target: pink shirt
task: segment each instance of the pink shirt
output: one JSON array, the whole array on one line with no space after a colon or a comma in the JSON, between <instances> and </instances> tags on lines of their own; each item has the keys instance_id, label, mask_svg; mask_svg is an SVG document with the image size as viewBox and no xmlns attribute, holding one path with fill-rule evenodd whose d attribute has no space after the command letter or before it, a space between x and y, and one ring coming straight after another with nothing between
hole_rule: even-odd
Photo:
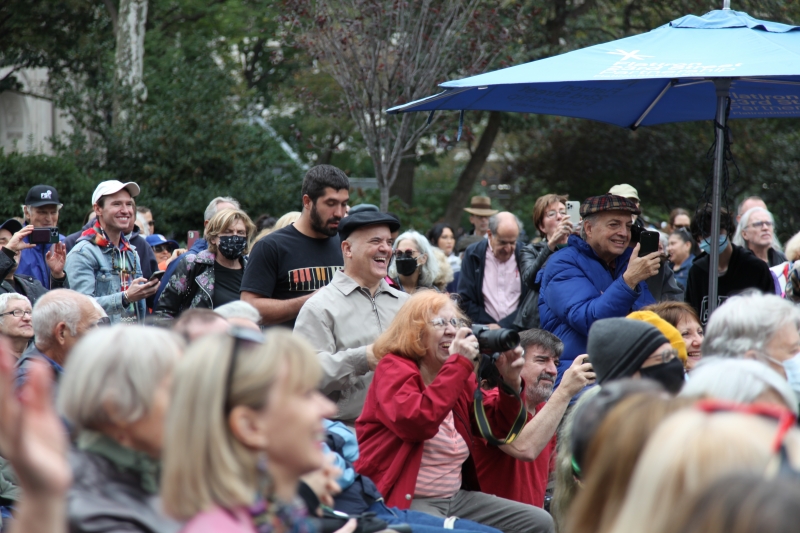
<instances>
[{"instance_id":1,"label":"pink shirt","mask_svg":"<svg viewBox=\"0 0 800 533\"><path fill-rule=\"evenodd\" d=\"M248 512L243 509L239 509L232 511L224 510L218 507L212 509L201 513L190 520L182 529L180 533L257 533Z\"/></svg>"},{"instance_id":2,"label":"pink shirt","mask_svg":"<svg viewBox=\"0 0 800 533\"><path fill-rule=\"evenodd\" d=\"M498 322L515 311L519 305L522 290L520 276L515 256L513 254L506 262L502 263L496 258L492 250L491 241L487 245L482 290L484 301L484 306L487 313Z\"/></svg>"},{"instance_id":3,"label":"pink shirt","mask_svg":"<svg viewBox=\"0 0 800 533\"><path fill-rule=\"evenodd\" d=\"M461 469L463 464L469 456L469 449L465 440L455 428L453 411L450 411L439 427L437 434L424 442L422 458L415 489L415 497L452 498L461 487L462 483Z\"/></svg>"}]
</instances>

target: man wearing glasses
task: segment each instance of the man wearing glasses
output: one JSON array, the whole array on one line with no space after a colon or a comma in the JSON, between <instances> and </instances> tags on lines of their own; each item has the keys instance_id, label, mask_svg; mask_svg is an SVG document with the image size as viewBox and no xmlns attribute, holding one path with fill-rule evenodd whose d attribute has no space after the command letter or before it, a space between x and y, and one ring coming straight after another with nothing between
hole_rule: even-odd
<instances>
[{"instance_id":1,"label":"man wearing glasses","mask_svg":"<svg viewBox=\"0 0 800 533\"><path fill-rule=\"evenodd\" d=\"M23 207L23 215L27 225L31 225L37 228L58 226L59 215L62 205L59 201L58 192L54 187L47 185L37 185L28 190ZM17 273L34 277L45 287L49 286L51 272L46 257L54 246L60 246L65 237L59 233L60 244L39 244L31 245L22 250ZM29 243L27 235L24 240L25 245Z\"/></svg>"},{"instance_id":2,"label":"man wearing glasses","mask_svg":"<svg viewBox=\"0 0 800 533\"><path fill-rule=\"evenodd\" d=\"M382 332L386 330L409 295L389 286L385 279L392 254L392 232L400 228L399 220L390 215L372 211L362 211L342 219L338 229L344 263L344 270L336 272L330 283L315 293L301 308L293 330L305 337L317 351L323 369L322 392L337 403L338 412L335 418L351 427L361 412L377 361L372 352L372 344Z\"/></svg>"},{"instance_id":3,"label":"man wearing glasses","mask_svg":"<svg viewBox=\"0 0 800 533\"><path fill-rule=\"evenodd\" d=\"M35 342L30 344L17 362L17 385L21 386L27 378L27 372L34 359L45 360L53 370L56 381L60 378L69 352L82 336L98 325L110 322L102 309L89 297L69 289L61 289L48 292L39 299L33 309L33 332L35 336Z\"/></svg>"},{"instance_id":4,"label":"man wearing glasses","mask_svg":"<svg viewBox=\"0 0 800 533\"><path fill-rule=\"evenodd\" d=\"M511 212L501 212L489 218L488 238L469 246L464 255L458 289L462 309L475 324L484 324L492 328L513 328L519 306L527 294L527 287L522 281L520 274L520 251L525 244L518 241L521 230L518 220Z\"/></svg>"}]
</instances>

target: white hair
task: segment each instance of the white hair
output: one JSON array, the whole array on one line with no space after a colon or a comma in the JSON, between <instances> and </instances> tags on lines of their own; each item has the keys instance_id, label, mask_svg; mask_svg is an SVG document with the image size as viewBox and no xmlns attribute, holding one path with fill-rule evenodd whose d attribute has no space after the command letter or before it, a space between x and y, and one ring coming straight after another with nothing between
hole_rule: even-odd
<instances>
[{"instance_id":1,"label":"white hair","mask_svg":"<svg viewBox=\"0 0 800 533\"><path fill-rule=\"evenodd\" d=\"M717 355L725 357L742 357L750 350L763 354L767 345L776 333L787 325L800 329L800 310L791 303L773 294L764 294L754 290L730 298L713 313L708 322L702 347L702 355Z\"/></svg>"},{"instance_id":2,"label":"white hair","mask_svg":"<svg viewBox=\"0 0 800 533\"><path fill-rule=\"evenodd\" d=\"M734 359L712 356L703 358L689 374L689 379L680 392L680 397L699 397L706 396L746 404L755 403L760 396L771 388L780 395L789 409L798 415L798 399L788 382L765 363L750 359Z\"/></svg>"},{"instance_id":3,"label":"white hair","mask_svg":"<svg viewBox=\"0 0 800 533\"><path fill-rule=\"evenodd\" d=\"M21 300L29 302L28 297L17 293L11 292L0 295L0 313L5 313L7 309L8 305L11 300ZM0 317L0 323L6 318L4 316Z\"/></svg>"},{"instance_id":4,"label":"white hair","mask_svg":"<svg viewBox=\"0 0 800 533\"><path fill-rule=\"evenodd\" d=\"M94 303L94 299L69 289L58 289L49 292L39 299L33 309L32 322L36 342L41 346L48 346L53 343L56 326L63 321L73 337L77 334L79 324L82 318L81 301L85 303Z\"/></svg>"},{"instance_id":5,"label":"white hair","mask_svg":"<svg viewBox=\"0 0 800 533\"><path fill-rule=\"evenodd\" d=\"M426 287L432 287L440 272L440 268L437 260L433 253L432 247L427 238L414 230L410 230L403 233L395 240L392 248L394 252L401 241L406 240L414 242L421 255L425 255L428 259L420 268L419 286ZM389 276L395 278L398 274L393 260L389 267L388 272Z\"/></svg>"},{"instance_id":6,"label":"white hair","mask_svg":"<svg viewBox=\"0 0 800 533\"><path fill-rule=\"evenodd\" d=\"M59 383L58 400L59 411L73 426L77 434L84 429L99 430L103 425L135 422L148 413L152 406L156 390L166 377L171 375L183 348L183 343L173 332L159 328L120 324L97 329L84 337L69 354L64 373Z\"/></svg>"},{"instance_id":7,"label":"white hair","mask_svg":"<svg viewBox=\"0 0 800 533\"><path fill-rule=\"evenodd\" d=\"M140 231L140 235L143 237L149 236L149 226L147 221L144 216L144 214L137 211L136 216L136 224Z\"/></svg>"},{"instance_id":8,"label":"white hair","mask_svg":"<svg viewBox=\"0 0 800 533\"><path fill-rule=\"evenodd\" d=\"M800 232L798 232L786 242L785 249L785 253L789 261L795 261L800 260Z\"/></svg>"},{"instance_id":9,"label":"white hair","mask_svg":"<svg viewBox=\"0 0 800 533\"><path fill-rule=\"evenodd\" d=\"M221 203L229 203L233 205L236 209L240 209L240 205L238 201L234 198L225 196L225 197L220 196L213 198L206 208L204 212L204 221L209 221L215 215L218 210L218 205Z\"/></svg>"},{"instance_id":10,"label":"white hair","mask_svg":"<svg viewBox=\"0 0 800 533\"><path fill-rule=\"evenodd\" d=\"M248 303L241 300L236 300L223 305L214 309L214 312L226 319L235 318L242 318L253 322L259 324L261 319L261 315L255 307Z\"/></svg>"},{"instance_id":11,"label":"white hair","mask_svg":"<svg viewBox=\"0 0 800 533\"><path fill-rule=\"evenodd\" d=\"M762 212L767 214L771 223L773 224L773 228L771 248L782 252L782 247L776 235L774 224L774 217L769 211L761 207L753 207L745 212L742 216L737 226L736 231L732 240L732 243L741 247L748 248L747 244L742 234L749 224L749 220L752 215L757 212Z\"/></svg>"}]
</instances>

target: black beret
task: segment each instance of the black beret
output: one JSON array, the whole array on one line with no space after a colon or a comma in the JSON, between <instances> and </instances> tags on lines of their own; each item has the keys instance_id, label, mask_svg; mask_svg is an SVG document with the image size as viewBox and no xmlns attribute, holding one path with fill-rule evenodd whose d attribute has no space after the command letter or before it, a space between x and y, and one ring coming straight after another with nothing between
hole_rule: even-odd
<instances>
[{"instance_id":1,"label":"black beret","mask_svg":"<svg viewBox=\"0 0 800 533\"><path fill-rule=\"evenodd\" d=\"M341 240L347 239L352 232L360 228L373 225L387 225L392 233L400 228L400 223L398 219L391 215L384 213L373 211L361 211L354 214L348 215L341 220L338 226L338 232Z\"/></svg>"}]
</instances>

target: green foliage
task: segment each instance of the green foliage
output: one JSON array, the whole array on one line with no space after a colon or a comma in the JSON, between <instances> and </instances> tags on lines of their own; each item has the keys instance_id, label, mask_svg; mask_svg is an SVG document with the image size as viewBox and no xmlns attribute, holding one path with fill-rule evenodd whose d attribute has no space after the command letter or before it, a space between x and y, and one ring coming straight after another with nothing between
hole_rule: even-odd
<instances>
[{"instance_id":1,"label":"green foliage","mask_svg":"<svg viewBox=\"0 0 800 533\"><path fill-rule=\"evenodd\" d=\"M44 184L54 186L59 193L59 198L63 205L59 218L59 230L65 235L80 229L83 218L91 206L91 195L96 183L91 177L81 172L73 162L65 158L36 154L5 153L0 149L0 176L4 176L0 183L0 210L3 214L4 220L13 216L22 217L22 204L28 191L33 185Z\"/></svg>"}]
</instances>

